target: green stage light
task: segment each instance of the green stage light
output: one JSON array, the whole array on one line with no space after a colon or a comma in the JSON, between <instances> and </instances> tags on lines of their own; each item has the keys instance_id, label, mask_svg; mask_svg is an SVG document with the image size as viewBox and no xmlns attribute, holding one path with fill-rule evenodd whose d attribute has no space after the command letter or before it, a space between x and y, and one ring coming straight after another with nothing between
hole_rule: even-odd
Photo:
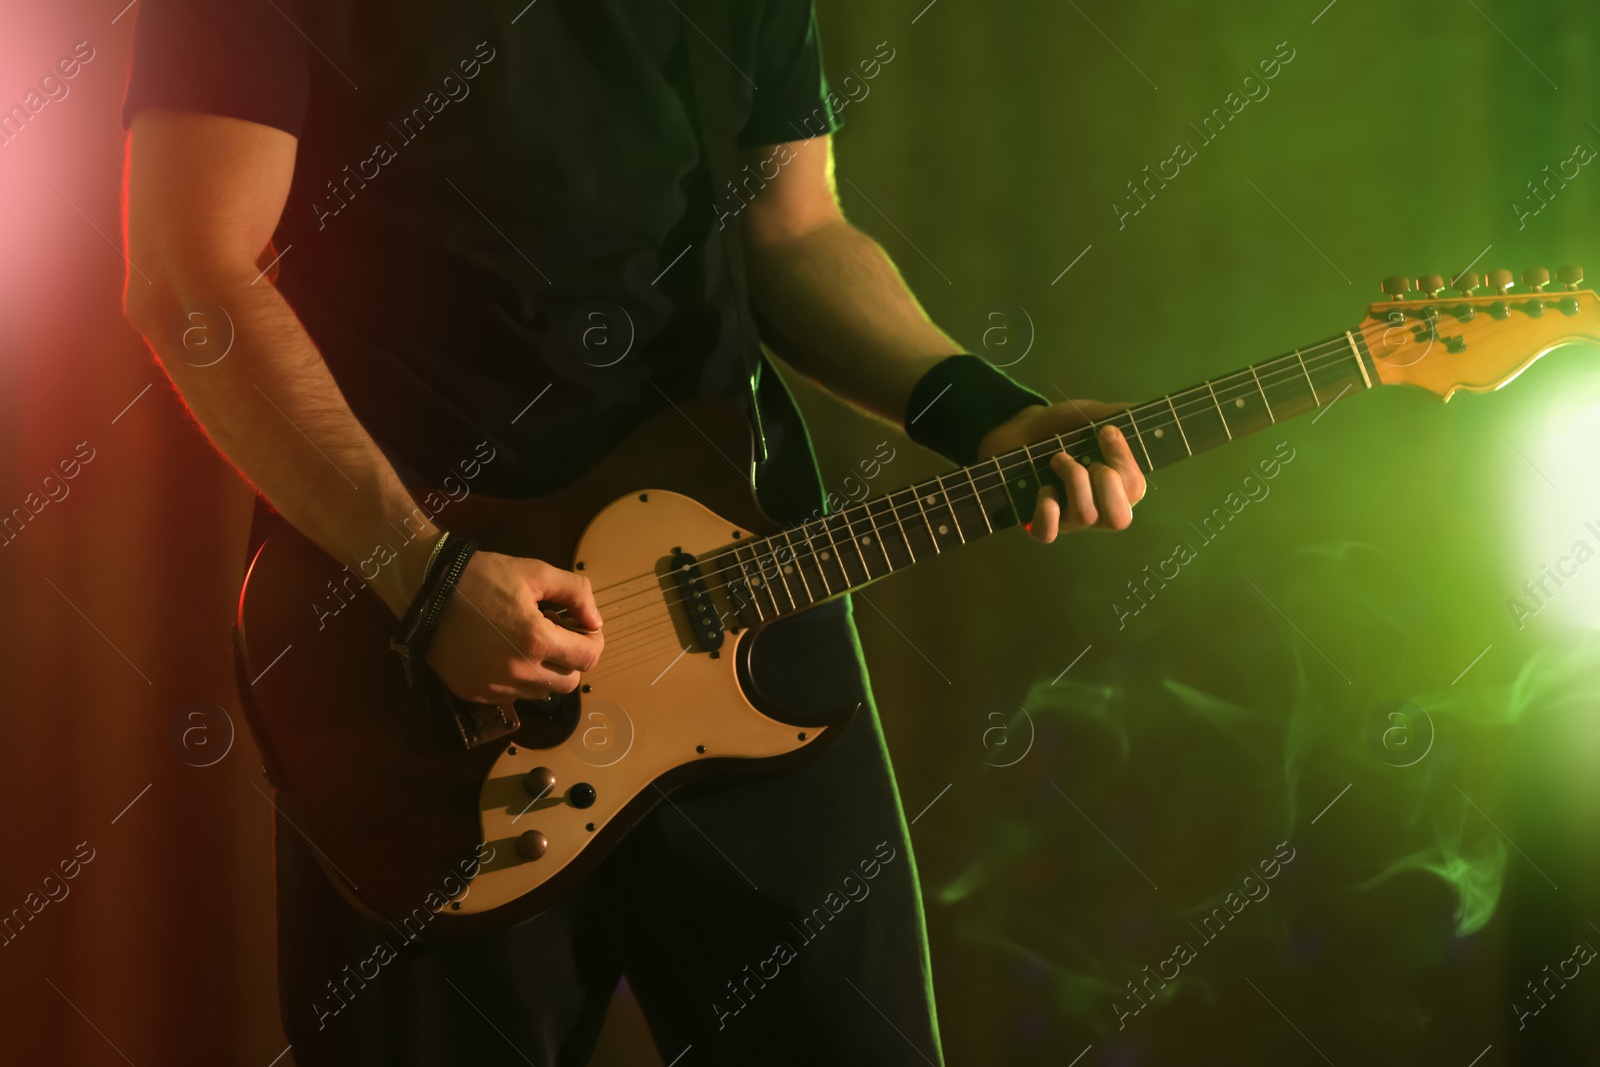
<instances>
[{"instance_id":1,"label":"green stage light","mask_svg":"<svg viewBox=\"0 0 1600 1067\"><path fill-rule=\"evenodd\" d=\"M1551 625L1600 629L1600 376L1571 373L1573 348L1556 354L1539 370L1563 373L1559 385L1544 398L1546 435L1528 458L1542 476L1528 480L1518 512L1520 550L1524 573L1507 604L1521 629Z\"/></svg>"}]
</instances>

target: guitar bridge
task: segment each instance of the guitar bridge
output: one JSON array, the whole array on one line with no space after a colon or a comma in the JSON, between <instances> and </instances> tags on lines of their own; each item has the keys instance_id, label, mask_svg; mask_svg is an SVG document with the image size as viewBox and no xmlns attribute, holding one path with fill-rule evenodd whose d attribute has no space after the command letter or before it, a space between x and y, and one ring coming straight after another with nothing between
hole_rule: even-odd
<instances>
[{"instance_id":1,"label":"guitar bridge","mask_svg":"<svg viewBox=\"0 0 1600 1067\"><path fill-rule=\"evenodd\" d=\"M504 707L467 701L455 695L431 669L425 667L421 674L425 699L425 714L417 717L410 726L416 746L438 750L469 750L517 733L523 726L517 705L534 703L519 701Z\"/></svg>"},{"instance_id":2,"label":"guitar bridge","mask_svg":"<svg viewBox=\"0 0 1600 1067\"><path fill-rule=\"evenodd\" d=\"M696 559L693 555L679 551L670 558L669 565L696 644L704 652L717 652L724 642L724 628Z\"/></svg>"},{"instance_id":3,"label":"guitar bridge","mask_svg":"<svg viewBox=\"0 0 1600 1067\"><path fill-rule=\"evenodd\" d=\"M451 717L463 748L470 749L516 733L522 724L512 705L502 706L454 700Z\"/></svg>"}]
</instances>

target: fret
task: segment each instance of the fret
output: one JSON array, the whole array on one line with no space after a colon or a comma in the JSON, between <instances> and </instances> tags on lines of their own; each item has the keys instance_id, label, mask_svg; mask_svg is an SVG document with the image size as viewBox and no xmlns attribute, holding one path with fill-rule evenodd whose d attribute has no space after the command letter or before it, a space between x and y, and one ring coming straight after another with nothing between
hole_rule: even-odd
<instances>
[{"instance_id":1,"label":"fret","mask_svg":"<svg viewBox=\"0 0 1600 1067\"><path fill-rule=\"evenodd\" d=\"M804 550L809 553L810 562L823 587L825 596L831 596L834 590L834 582L830 581L831 573L828 565L834 562L834 553L826 546L819 542L817 533L813 527L814 520L807 520L794 529L804 540Z\"/></svg>"},{"instance_id":2,"label":"fret","mask_svg":"<svg viewBox=\"0 0 1600 1067\"><path fill-rule=\"evenodd\" d=\"M1230 435L1229 440L1243 437L1272 425L1275 421L1273 414L1268 410L1264 394L1254 388L1251 370L1247 370L1214 379L1209 383L1222 405Z\"/></svg>"},{"instance_id":3,"label":"fret","mask_svg":"<svg viewBox=\"0 0 1600 1067\"><path fill-rule=\"evenodd\" d=\"M1128 418L1134 437L1145 457L1145 470L1152 473L1156 468L1138 425L1134 410L1131 406L1123 412Z\"/></svg>"},{"instance_id":4,"label":"fret","mask_svg":"<svg viewBox=\"0 0 1600 1067\"><path fill-rule=\"evenodd\" d=\"M1249 369L1250 373L1255 380L1257 388L1261 395L1262 401L1271 422L1274 424L1278 421L1273 413L1264 388L1253 364Z\"/></svg>"},{"instance_id":5,"label":"fret","mask_svg":"<svg viewBox=\"0 0 1600 1067\"><path fill-rule=\"evenodd\" d=\"M735 552L729 551L698 556L698 564L713 606L722 618L731 614L741 621L751 612L751 599L742 586L742 577L737 566L730 565L726 559ZM729 605L728 610L722 611L719 604L724 601Z\"/></svg>"},{"instance_id":6,"label":"fret","mask_svg":"<svg viewBox=\"0 0 1600 1067\"><path fill-rule=\"evenodd\" d=\"M999 455L989 460L994 466L1013 515L1022 515L1023 508L1032 509L1033 494L1038 492L1038 473L1034 466L1034 453L1025 446L1005 453L1005 463ZM1010 468L1010 474L1005 473Z\"/></svg>"},{"instance_id":7,"label":"fret","mask_svg":"<svg viewBox=\"0 0 1600 1067\"><path fill-rule=\"evenodd\" d=\"M927 533L931 541L936 555L942 552L932 524L923 505L920 487L914 486L908 490L913 496L921 518L921 526Z\"/></svg>"},{"instance_id":8,"label":"fret","mask_svg":"<svg viewBox=\"0 0 1600 1067\"><path fill-rule=\"evenodd\" d=\"M1072 459L1072 451L1066 447L1066 441L1059 434L1045 442L1049 450L1047 455L1037 463L1036 472L1039 476L1041 485L1049 485L1058 490L1061 490L1061 480L1052 467L1051 462L1055 456L1061 453L1065 453Z\"/></svg>"},{"instance_id":9,"label":"fret","mask_svg":"<svg viewBox=\"0 0 1600 1067\"><path fill-rule=\"evenodd\" d=\"M846 515L848 527L852 540L856 547L867 584L892 571L892 566L885 567L881 575L873 575L872 564L869 560L869 549L887 558L869 508L863 504L843 509L841 514Z\"/></svg>"},{"instance_id":10,"label":"fret","mask_svg":"<svg viewBox=\"0 0 1600 1067\"><path fill-rule=\"evenodd\" d=\"M820 520L843 578L843 587L847 590L861 583L852 574L863 569L859 560L860 552L852 537L847 525L848 521L841 510L822 516Z\"/></svg>"},{"instance_id":11,"label":"fret","mask_svg":"<svg viewBox=\"0 0 1600 1067\"><path fill-rule=\"evenodd\" d=\"M1297 352L1261 364L1272 396L1272 406L1279 421L1320 407L1315 388L1308 371ZM1298 388L1301 382L1305 383L1310 391L1310 395Z\"/></svg>"},{"instance_id":12,"label":"fret","mask_svg":"<svg viewBox=\"0 0 1600 1067\"><path fill-rule=\"evenodd\" d=\"M817 569L824 576L824 584L831 595L835 591L843 591L850 588L851 584L832 532L827 523L827 518L823 517L815 522L821 529L822 535L826 537L828 547L815 547ZM810 528L812 524L808 522L802 526L809 542L815 544ZM829 582L829 576L836 578L836 582Z\"/></svg>"},{"instance_id":13,"label":"fret","mask_svg":"<svg viewBox=\"0 0 1600 1067\"><path fill-rule=\"evenodd\" d=\"M769 601L772 614L776 615L785 610L783 603L779 598L781 594L788 602L791 609L794 605L793 599L787 596L787 590L780 581L774 588L774 583L762 564L759 551L755 543L746 547L751 555L750 564L756 572L750 582L758 591L764 593Z\"/></svg>"},{"instance_id":14,"label":"fret","mask_svg":"<svg viewBox=\"0 0 1600 1067\"><path fill-rule=\"evenodd\" d=\"M924 503L924 485L914 485L907 488L907 502L895 505L897 512L906 523L908 532L919 539L918 542L923 548L921 555L926 556L930 553L937 555L941 553L942 547L935 532L935 525L930 519Z\"/></svg>"},{"instance_id":15,"label":"fret","mask_svg":"<svg viewBox=\"0 0 1600 1067\"><path fill-rule=\"evenodd\" d=\"M974 483L978 502L993 533L1030 520L1036 499L1037 477L1030 449L1025 447L983 461L968 468L970 478ZM1019 494L1026 498L1019 502Z\"/></svg>"},{"instance_id":16,"label":"fret","mask_svg":"<svg viewBox=\"0 0 1600 1067\"><path fill-rule=\"evenodd\" d=\"M988 516L986 506L972 473L971 466L962 468L973 491L973 502L986 527L986 532L993 533L994 528Z\"/></svg>"},{"instance_id":17,"label":"fret","mask_svg":"<svg viewBox=\"0 0 1600 1067\"><path fill-rule=\"evenodd\" d=\"M727 545L704 557L711 589L730 624L755 625L836 596L943 551L952 536L960 543L1030 520L1040 487L1058 483L1050 461L1060 453L1083 465L1099 458L1098 431L1111 423L1132 439L1131 455L1149 472L1312 410L1329 408L1358 385L1370 389L1375 381L1371 357L1358 333L1348 331L1312 346L1245 367L1079 427L951 471L934 479L876 496L755 541Z\"/></svg>"},{"instance_id":18,"label":"fret","mask_svg":"<svg viewBox=\"0 0 1600 1067\"><path fill-rule=\"evenodd\" d=\"M1021 470L1008 477L1005 467L997 456L991 459L1010 507L1011 521L1025 522L1035 506L1037 490L1042 485L1030 447L1026 446L1005 455L1015 457L1019 451L1022 455L1021 461L1013 461L1011 465Z\"/></svg>"},{"instance_id":19,"label":"fret","mask_svg":"<svg viewBox=\"0 0 1600 1067\"><path fill-rule=\"evenodd\" d=\"M862 548L851 528L847 512L842 511L824 517L822 521L828 532L844 578L844 588L849 589L869 583L873 579ZM850 550L854 551L859 567L860 578L852 576ZM841 534L846 548L840 549L841 538Z\"/></svg>"},{"instance_id":20,"label":"fret","mask_svg":"<svg viewBox=\"0 0 1600 1067\"><path fill-rule=\"evenodd\" d=\"M833 588L825 563L831 560L831 553L818 545L808 526L804 525L798 529L804 541L803 553L806 558L796 561L801 564L802 574L805 574L803 564L809 562L815 579L823 586L823 600L833 595Z\"/></svg>"},{"instance_id":21,"label":"fret","mask_svg":"<svg viewBox=\"0 0 1600 1067\"><path fill-rule=\"evenodd\" d=\"M883 555L887 571L892 572L900 566L909 566L915 562L915 557L905 536L903 528L899 528L898 518L894 520L904 542L906 556L905 563L897 564L890 554L889 545L874 513L874 508L881 505L888 506L888 501L885 497L868 500L861 506L872 527L876 544Z\"/></svg>"},{"instance_id":22,"label":"fret","mask_svg":"<svg viewBox=\"0 0 1600 1067\"><path fill-rule=\"evenodd\" d=\"M1155 468L1167 466L1187 458L1191 453L1182 435L1170 433L1165 420L1172 416L1172 408L1167 397L1141 406L1141 424L1142 438L1152 456Z\"/></svg>"},{"instance_id":23,"label":"fret","mask_svg":"<svg viewBox=\"0 0 1600 1067\"><path fill-rule=\"evenodd\" d=\"M1209 381L1174 395L1168 399L1183 400L1180 427L1183 432L1185 444L1194 452L1203 452L1231 440L1231 434L1226 425L1220 405L1216 403ZM1217 420L1214 424L1210 421L1213 417Z\"/></svg>"},{"instance_id":24,"label":"fret","mask_svg":"<svg viewBox=\"0 0 1600 1067\"><path fill-rule=\"evenodd\" d=\"M945 537L953 530L961 544L965 544L967 539L956 516L953 504L947 488L944 484L944 476L939 476L933 480L938 489L937 494L928 494L925 500L931 508L935 509L934 514L937 518L937 510L940 506L939 499L943 500L944 517L947 521L938 523L932 530L937 537Z\"/></svg>"},{"instance_id":25,"label":"fret","mask_svg":"<svg viewBox=\"0 0 1600 1067\"><path fill-rule=\"evenodd\" d=\"M1294 354L1294 358L1298 360L1302 371L1312 391L1312 398L1315 405L1320 407L1321 403L1314 383L1298 348Z\"/></svg>"},{"instance_id":26,"label":"fret","mask_svg":"<svg viewBox=\"0 0 1600 1067\"><path fill-rule=\"evenodd\" d=\"M786 541L780 541L777 534L764 540L771 547L770 554L772 562L771 573L765 577L770 590L774 579L779 583L790 603L790 611L800 606L803 602L796 597L788 577L793 571L793 565L786 560L792 557L792 552ZM811 600L807 597L805 603Z\"/></svg>"},{"instance_id":27,"label":"fret","mask_svg":"<svg viewBox=\"0 0 1600 1067\"><path fill-rule=\"evenodd\" d=\"M962 468L936 479L945 510L960 544L965 544L968 539L967 530L971 529L974 539L989 531L977 527L979 517L987 525L987 517L982 515L982 502L969 495L959 480L966 471ZM944 483L947 477L957 481L954 491Z\"/></svg>"},{"instance_id":28,"label":"fret","mask_svg":"<svg viewBox=\"0 0 1600 1067\"><path fill-rule=\"evenodd\" d=\"M824 597L816 593L806 572L806 562L814 562L814 548L807 537L807 547L803 550L796 550L794 543L794 536L797 531L793 529L784 530L784 536L789 548L793 571L799 575L809 603L819 603ZM820 570L815 576L819 586L825 586Z\"/></svg>"},{"instance_id":29,"label":"fret","mask_svg":"<svg viewBox=\"0 0 1600 1067\"><path fill-rule=\"evenodd\" d=\"M1347 334L1343 340L1335 339L1329 343L1336 348L1336 353L1329 353L1330 358L1320 360L1314 377L1320 380L1319 392L1333 391L1332 399L1321 405L1325 408L1333 406L1352 389L1358 386L1367 388L1369 380L1365 365L1360 359L1359 350L1354 347L1352 338ZM1356 357L1356 365L1353 373L1343 350L1347 346Z\"/></svg>"},{"instance_id":30,"label":"fret","mask_svg":"<svg viewBox=\"0 0 1600 1067\"><path fill-rule=\"evenodd\" d=\"M1233 435L1231 429L1228 424L1226 414L1212 384L1209 380L1205 383L1213 403L1217 409L1219 418L1221 421L1226 436L1229 441L1233 440Z\"/></svg>"},{"instance_id":31,"label":"fret","mask_svg":"<svg viewBox=\"0 0 1600 1067\"><path fill-rule=\"evenodd\" d=\"M1054 449L1052 456L1058 453L1064 452L1081 463L1086 458L1092 460L1095 456L1094 445L1099 426L1091 419L1083 429L1088 431L1089 436L1081 444L1076 455L1063 436L1059 434L1052 438Z\"/></svg>"},{"instance_id":32,"label":"fret","mask_svg":"<svg viewBox=\"0 0 1600 1067\"><path fill-rule=\"evenodd\" d=\"M1193 456L1193 450L1189 443L1187 436L1176 408L1172 400L1171 393L1164 398L1173 416L1175 424L1189 456Z\"/></svg>"},{"instance_id":33,"label":"fret","mask_svg":"<svg viewBox=\"0 0 1600 1067\"><path fill-rule=\"evenodd\" d=\"M731 554L735 560L737 577L730 578L725 574L723 578L723 587L729 598L736 606L736 612L745 625L766 620L766 615L761 609L758 591L766 584L758 577L753 582L749 573L752 563L741 556L741 552L749 552L753 557L755 549L736 543ZM737 606L742 599L754 610L756 618L751 621ZM773 601L773 615L777 614L778 606L770 591L765 589L769 600ZM713 557L719 561L723 557Z\"/></svg>"}]
</instances>

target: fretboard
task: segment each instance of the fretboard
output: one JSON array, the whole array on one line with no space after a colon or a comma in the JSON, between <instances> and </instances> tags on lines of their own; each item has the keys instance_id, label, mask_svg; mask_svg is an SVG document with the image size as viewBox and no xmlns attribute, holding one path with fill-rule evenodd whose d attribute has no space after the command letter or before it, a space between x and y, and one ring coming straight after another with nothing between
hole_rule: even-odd
<instances>
[{"instance_id":1,"label":"fretboard","mask_svg":"<svg viewBox=\"0 0 1600 1067\"><path fill-rule=\"evenodd\" d=\"M777 618L855 590L895 572L1013 525L1032 515L1040 486L1060 484L1048 468L1052 458L1063 451L1084 464L1100 458L1097 432L1108 423L1120 429L1139 467L1148 473L1294 417L1335 403L1349 392L1371 388L1377 376L1359 334L1348 333L1116 413L1082 427L873 498L768 537L728 545L699 559L720 610L747 626Z\"/></svg>"}]
</instances>

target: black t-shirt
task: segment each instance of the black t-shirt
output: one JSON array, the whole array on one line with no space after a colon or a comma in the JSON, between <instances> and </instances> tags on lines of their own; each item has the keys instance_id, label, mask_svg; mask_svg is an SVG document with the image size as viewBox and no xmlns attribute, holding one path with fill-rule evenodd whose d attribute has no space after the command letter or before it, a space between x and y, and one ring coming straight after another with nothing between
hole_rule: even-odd
<instances>
[{"instance_id":1,"label":"black t-shirt","mask_svg":"<svg viewBox=\"0 0 1600 1067\"><path fill-rule=\"evenodd\" d=\"M360 421L409 480L435 480L489 442L498 450L476 485L491 494L536 494L572 479L639 423L674 400L709 394L740 399L749 388L687 70L683 17L669 0L553 0L427 4L413 0L143 0L123 120L155 107L220 114L277 127L299 138L292 188L276 237L280 288L303 321ZM741 95L732 108L744 146L797 140L833 131L811 0L731 2L732 41L721 42ZM762 392L784 392L769 371Z\"/></svg>"}]
</instances>

